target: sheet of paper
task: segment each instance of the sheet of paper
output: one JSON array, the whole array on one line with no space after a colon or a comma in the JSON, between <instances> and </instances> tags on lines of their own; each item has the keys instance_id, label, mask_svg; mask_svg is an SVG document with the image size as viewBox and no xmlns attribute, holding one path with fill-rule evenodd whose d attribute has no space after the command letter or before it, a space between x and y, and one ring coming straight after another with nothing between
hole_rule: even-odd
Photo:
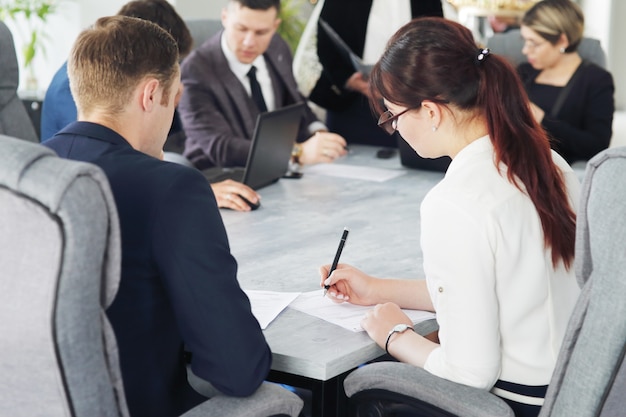
<instances>
[{"instance_id":1,"label":"sheet of paper","mask_svg":"<svg viewBox=\"0 0 626 417\"><path fill-rule=\"evenodd\" d=\"M339 304L334 302L327 297L323 297L323 289L314 291L303 293L290 304L290 307L322 319L352 331L356 332L363 331L360 323L366 311L370 310L373 306L359 306L347 303L343 303ZM430 319L435 318L435 313L416 310L406 310L402 310L410 317L414 324Z\"/></svg>"},{"instance_id":2,"label":"sheet of paper","mask_svg":"<svg viewBox=\"0 0 626 417\"><path fill-rule=\"evenodd\" d=\"M269 324L295 299L301 294L297 292L281 292L257 290L244 290L250 300L253 314L258 321L262 329L266 329Z\"/></svg>"},{"instance_id":3,"label":"sheet of paper","mask_svg":"<svg viewBox=\"0 0 626 417\"><path fill-rule=\"evenodd\" d=\"M323 163L307 166L304 170L305 175L321 175L345 178L358 179L376 182L383 182L406 174L406 171L402 170L396 170L381 168L341 164L337 163Z\"/></svg>"}]
</instances>

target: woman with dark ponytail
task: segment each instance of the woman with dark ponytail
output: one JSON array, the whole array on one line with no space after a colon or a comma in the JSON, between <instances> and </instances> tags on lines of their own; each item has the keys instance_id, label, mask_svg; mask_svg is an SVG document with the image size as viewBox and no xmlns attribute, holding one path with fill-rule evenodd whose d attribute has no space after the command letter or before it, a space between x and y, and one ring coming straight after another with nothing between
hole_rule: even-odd
<instances>
[{"instance_id":1,"label":"woman with dark ponytail","mask_svg":"<svg viewBox=\"0 0 626 417\"><path fill-rule=\"evenodd\" d=\"M378 124L390 133L397 132L422 157L450 156L453 160L443 180L430 191L421 204L421 240L426 280L380 279L368 275L351 266L341 264L327 280L328 265L320 268L324 285L330 285L329 294L335 301L374 306L361 323L370 336L398 360L420 366L440 377L471 386L487 389L504 398L519 416L536 416L543 402L570 315L579 293L573 270L576 206L578 194L578 179L564 159L551 150L547 135L532 115L528 99L516 72L504 59L476 46L470 31L457 23L439 18L417 18L395 33L370 76L372 95L383 99L372 104L381 114ZM413 333L399 330L412 323L400 308L435 310L440 329L438 344Z\"/></svg>"}]
</instances>

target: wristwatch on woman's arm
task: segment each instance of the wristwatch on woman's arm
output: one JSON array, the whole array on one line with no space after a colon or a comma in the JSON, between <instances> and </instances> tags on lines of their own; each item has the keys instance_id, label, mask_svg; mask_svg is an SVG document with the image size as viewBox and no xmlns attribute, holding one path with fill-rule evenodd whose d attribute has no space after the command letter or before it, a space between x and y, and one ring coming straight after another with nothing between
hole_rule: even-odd
<instances>
[{"instance_id":1,"label":"wristwatch on woman's arm","mask_svg":"<svg viewBox=\"0 0 626 417\"><path fill-rule=\"evenodd\" d=\"M389 343L392 336L397 333L403 333L408 330L415 331L413 327L403 323L394 326L389 332L386 340L385 347L385 351L389 354L390 354L388 350Z\"/></svg>"}]
</instances>

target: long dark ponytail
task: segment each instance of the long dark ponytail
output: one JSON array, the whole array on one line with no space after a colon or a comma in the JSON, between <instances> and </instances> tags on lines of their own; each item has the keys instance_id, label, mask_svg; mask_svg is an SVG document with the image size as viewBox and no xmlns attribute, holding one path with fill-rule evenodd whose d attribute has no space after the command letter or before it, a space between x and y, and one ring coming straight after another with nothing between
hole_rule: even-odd
<instances>
[{"instance_id":1,"label":"long dark ponytail","mask_svg":"<svg viewBox=\"0 0 626 417\"><path fill-rule=\"evenodd\" d=\"M496 164L503 163L507 168L507 178L528 195L536 208L542 224L545 245L552 249L552 262L556 266L561 260L568 269L573 262L575 235L575 214L569 202L562 174L553 162L548 139L543 129L533 118L525 91L513 67L501 57L477 48L470 30L457 23L443 18L417 18L404 26L390 40L386 50L369 77L373 96L380 95L389 101L407 107L416 107L425 99L452 105L485 118L496 155ZM378 110L382 110L380 102L374 102L373 106Z\"/></svg>"}]
</instances>

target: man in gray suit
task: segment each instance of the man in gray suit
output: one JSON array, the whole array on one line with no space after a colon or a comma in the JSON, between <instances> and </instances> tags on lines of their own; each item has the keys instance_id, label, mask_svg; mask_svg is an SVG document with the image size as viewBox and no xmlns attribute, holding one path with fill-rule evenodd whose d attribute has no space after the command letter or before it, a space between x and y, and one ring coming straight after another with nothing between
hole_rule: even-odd
<instances>
[{"instance_id":1,"label":"man in gray suit","mask_svg":"<svg viewBox=\"0 0 626 417\"><path fill-rule=\"evenodd\" d=\"M292 70L292 57L288 45L276 32L279 22L280 0L231 0L222 11L221 19L224 29L206 41L185 60L181 68L182 79L185 89L179 108L187 138L184 155L198 168L203 169L215 166L245 166L257 115L263 111L277 109L293 103L306 101L298 89ZM346 142L341 136L329 132L307 106L297 141L293 150L293 159L300 164L330 162L346 153ZM262 92L262 105L253 98L253 91L259 87ZM255 73L251 77L249 73L252 68Z\"/></svg>"}]
</instances>

